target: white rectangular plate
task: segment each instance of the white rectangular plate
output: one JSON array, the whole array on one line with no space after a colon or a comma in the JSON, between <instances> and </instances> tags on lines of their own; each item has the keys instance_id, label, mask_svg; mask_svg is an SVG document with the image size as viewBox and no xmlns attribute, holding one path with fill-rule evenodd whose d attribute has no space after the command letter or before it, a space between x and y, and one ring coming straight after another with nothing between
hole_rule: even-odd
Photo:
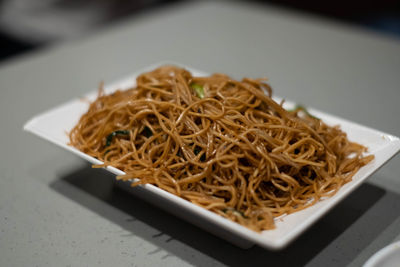
<instances>
[{"instance_id":1,"label":"white rectangular plate","mask_svg":"<svg viewBox=\"0 0 400 267\"><path fill-rule=\"evenodd\" d=\"M243 248L256 244L269 249L281 249L297 237L343 199L400 150L400 142L399 138L313 109L309 109L310 113L322 119L329 125L339 125L347 133L350 140L355 141L368 147L370 153L375 154L375 159L357 172L352 181L343 186L333 197L321 201L309 208L283 217L276 220L276 229L257 233L229 220L151 185L145 185L136 191L150 201L203 228ZM78 121L81 115L87 111L88 103L80 98L77 98L34 117L25 124L24 129L41 137L73 153L94 164L100 164L100 161L68 145L69 140L67 134ZM145 71L151 70L159 64L150 67L106 87L105 92L109 93L118 89L124 89L135 85L135 79L137 75ZM97 89L84 97L93 101L97 95ZM107 170L117 175L123 174L123 172L113 167L108 167ZM204 75L204 73L185 67L195 75ZM293 106L292 102L286 101L286 106Z\"/></svg>"}]
</instances>

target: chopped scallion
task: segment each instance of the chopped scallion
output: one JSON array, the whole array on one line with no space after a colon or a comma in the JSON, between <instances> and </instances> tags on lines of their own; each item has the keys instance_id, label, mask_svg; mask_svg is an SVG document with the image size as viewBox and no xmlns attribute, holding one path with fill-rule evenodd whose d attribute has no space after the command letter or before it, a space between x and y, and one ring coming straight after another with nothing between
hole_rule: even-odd
<instances>
[{"instance_id":1,"label":"chopped scallion","mask_svg":"<svg viewBox=\"0 0 400 267\"><path fill-rule=\"evenodd\" d=\"M110 146L113 139L113 137L117 136L118 135L129 135L130 131L128 130L117 130L113 132L108 135L106 139L106 145L105 145L106 147Z\"/></svg>"},{"instance_id":2,"label":"chopped scallion","mask_svg":"<svg viewBox=\"0 0 400 267\"><path fill-rule=\"evenodd\" d=\"M153 134L150 128L146 126L145 126L142 132L143 135L148 138L152 136Z\"/></svg>"},{"instance_id":3,"label":"chopped scallion","mask_svg":"<svg viewBox=\"0 0 400 267\"><path fill-rule=\"evenodd\" d=\"M290 112L294 112L300 110L302 111L309 117L319 120L320 119L316 117L309 113L309 112L306 107L305 107L302 105L296 105L294 108L294 109L287 110Z\"/></svg>"},{"instance_id":4,"label":"chopped scallion","mask_svg":"<svg viewBox=\"0 0 400 267\"><path fill-rule=\"evenodd\" d=\"M205 97L204 89L202 85L195 83L193 83L190 85L191 87L195 92L198 97L202 99L203 98Z\"/></svg>"}]
</instances>

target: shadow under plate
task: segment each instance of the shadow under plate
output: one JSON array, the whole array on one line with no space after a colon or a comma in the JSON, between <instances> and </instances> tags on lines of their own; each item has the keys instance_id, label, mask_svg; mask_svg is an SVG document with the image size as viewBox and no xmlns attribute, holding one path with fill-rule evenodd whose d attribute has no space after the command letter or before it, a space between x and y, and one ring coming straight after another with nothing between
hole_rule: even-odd
<instances>
[{"instance_id":1,"label":"shadow under plate","mask_svg":"<svg viewBox=\"0 0 400 267\"><path fill-rule=\"evenodd\" d=\"M174 255L197 266L202 266L201 262L187 254L178 246L169 241L176 240L224 264L231 266L261 266L266 264L284 266L302 266L307 264L325 249L330 249L331 260L326 259L325 267L329 266L330 262L334 262L336 266L343 266L350 263L362 249L369 245L381 232L400 216L400 212L392 212L400 209L400 196L392 192L386 191L376 186L366 183L361 186L314 225L286 248L280 251L269 251L257 246L245 250L234 246L229 243L210 234L197 227L178 218L147 202L142 199L115 186L115 176L101 169L94 169L88 164L67 174L63 174L60 178L51 183L50 187L54 190L113 222L134 235L139 236ZM331 248L330 244L336 242L341 235L346 235L341 247ZM160 238L164 235L170 236L170 239ZM139 220L142 224L134 223Z\"/></svg>"}]
</instances>

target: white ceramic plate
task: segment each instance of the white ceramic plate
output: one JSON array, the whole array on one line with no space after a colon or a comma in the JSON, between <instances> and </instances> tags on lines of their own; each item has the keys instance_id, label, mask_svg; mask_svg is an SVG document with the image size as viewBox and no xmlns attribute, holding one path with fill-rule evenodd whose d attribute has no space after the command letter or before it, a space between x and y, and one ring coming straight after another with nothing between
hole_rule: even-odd
<instances>
[{"instance_id":1,"label":"white ceramic plate","mask_svg":"<svg viewBox=\"0 0 400 267\"><path fill-rule=\"evenodd\" d=\"M400 266L400 241L393 243L383 248L373 255L363 266L364 267L396 267Z\"/></svg>"},{"instance_id":2,"label":"white ceramic plate","mask_svg":"<svg viewBox=\"0 0 400 267\"><path fill-rule=\"evenodd\" d=\"M384 164L400 150L400 142L399 138L316 110L309 108L310 113L322 119L330 125L340 125L343 130L347 132L349 139L355 141L368 147L370 153L375 154L375 160L358 171L353 180L342 187L337 194L330 198L319 202L315 205L304 210L276 219L276 229L257 233L229 220L151 185L146 185L132 191L148 200L195 224L204 229L241 247L246 248L256 244L269 249L281 249L297 237L355 189L369 176ZM68 137L66 133L77 123L80 117L88 109L88 103L77 98L34 117L25 124L24 129L41 137L75 154L92 163L97 164L102 162L68 145ZM106 92L111 92L117 89L123 89L134 85L136 76L141 73L152 69L159 65L155 65L138 72L130 77L121 80L105 88ZM117 175L123 174L123 172L113 167L108 167L107 170ZM84 97L93 100L98 95L96 90ZM194 75L203 75L205 74L187 67ZM285 101L288 107L293 106L293 102Z\"/></svg>"}]
</instances>

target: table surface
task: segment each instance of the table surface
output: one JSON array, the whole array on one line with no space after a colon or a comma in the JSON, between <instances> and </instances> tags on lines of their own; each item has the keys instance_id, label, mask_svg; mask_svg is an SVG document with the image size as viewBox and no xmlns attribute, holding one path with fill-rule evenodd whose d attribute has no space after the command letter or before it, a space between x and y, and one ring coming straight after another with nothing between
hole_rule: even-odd
<instances>
[{"instance_id":1,"label":"table surface","mask_svg":"<svg viewBox=\"0 0 400 267\"><path fill-rule=\"evenodd\" d=\"M236 77L269 77L275 94L400 137L400 124L398 104L400 97L400 40L355 27L268 6L221 1L177 4L133 17L88 36L76 40L46 48L4 63L0 67L0 118L1 122L0 187L0 266L237 266L253 266L269 264L283 266L360 266L379 249L400 238L400 156L395 157L346 199L283 251L273 252L255 246L247 250L240 249L113 186L113 177L98 169L94 170L82 160L22 130L23 124L34 115L94 89L101 80L109 83L154 63L171 60L209 72L224 72Z\"/></svg>"}]
</instances>

